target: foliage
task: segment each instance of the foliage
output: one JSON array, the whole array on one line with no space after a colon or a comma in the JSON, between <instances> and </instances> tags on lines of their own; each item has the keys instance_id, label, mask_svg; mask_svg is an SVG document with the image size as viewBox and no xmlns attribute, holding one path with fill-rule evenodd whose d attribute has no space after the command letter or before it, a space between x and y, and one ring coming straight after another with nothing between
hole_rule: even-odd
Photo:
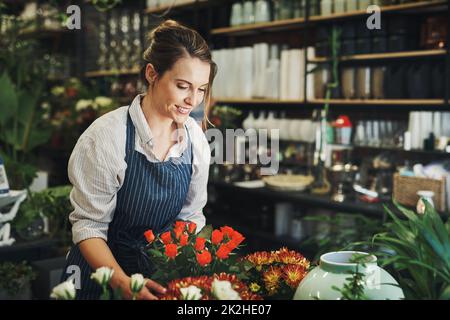
<instances>
[{"instance_id":1,"label":"foliage","mask_svg":"<svg viewBox=\"0 0 450 320\"><path fill-rule=\"evenodd\" d=\"M375 253L380 258L381 266L389 268L395 275L405 294L406 299L450 299L450 233L449 222L445 223L433 207L424 199L425 209L424 214L417 214L395 202L396 210L392 211L388 206L384 207L391 220L385 224L384 231L375 235L371 244L375 246L379 252Z\"/></svg>"},{"instance_id":2,"label":"foliage","mask_svg":"<svg viewBox=\"0 0 450 320\"><path fill-rule=\"evenodd\" d=\"M22 204L16 217L13 221L13 226L17 229L24 229L32 223L36 219L42 216L48 217L50 226L50 236L58 238L61 242L61 244L65 246L70 244L70 233L67 216L73 209L70 202L69 195L71 190L71 186L61 186L57 187L49 188L39 192L34 193L28 192L28 198Z\"/></svg>"},{"instance_id":3,"label":"foliage","mask_svg":"<svg viewBox=\"0 0 450 320\"><path fill-rule=\"evenodd\" d=\"M10 262L6 262L0 263L0 289L5 290L7 294L13 297L17 296L30 282L35 279L36 275L30 266L24 261L18 264Z\"/></svg>"},{"instance_id":4,"label":"foliage","mask_svg":"<svg viewBox=\"0 0 450 320\"><path fill-rule=\"evenodd\" d=\"M333 251L346 250L354 249L355 245L352 242L361 241L369 241L373 235L383 230L383 225L381 219L377 218L372 218L359 214L354 214L338 213L332 216L326 215L308 215L303 220L322 224L326 226L327 231L326 235L314 234L303 241L302 245L306 247L311 247L311 251L316 253L312 261L318 261L322 254ZM370 246L367 244L363 251L366 251Z\"/></svg>"},{"instance_id":5,"label":"foliage","mask_svg":"<svg viewBox=\"0 0 450 320\"><path fill-rule=\"evenodd\" d=\"M156 268L156 272L152 275L152 279L158 282L165 284L172 280L192 276L211 275L223 272L233 274L237 274L240 279L245 279L245 271L244 266L237 263L237 258L233 250L237 249L245 238L238 232L230 227L226 226L213 230L210 225L203 228L200 233L195 234L195 224L191 222L177 221L172 229L161 234L155 239L151 230L146 232L146 236L150 243L148 244L147 251ZM148 238L149 233L153 236Z\"/></svg>"},{"instance_id":6,"label":"foliage","mask_svg":"<svg viewBox=\"0 0 450 320\"><path fill-rule=\"evenodd\" d=\"M13 19L10 27L0 38L0 85L1 89L0 94L0 152L5 161L5 166L8 172L11 187L20 189L28 186L35 175L35 169L30 165L32 161L31 152L39 146L45 144L50 136L50 130L43 118L44 111L40 106L40 99L45 86L45 76L48 70L48 65L44 59L40 59L39 46L35 40L21 37L21 33L28 28L31 22Z\"/></svg>"},{"instance_id":7,"label":"foliage","mask_svg":"<svg viewBox=\"0 0 450 320\"><path fill-rule=\"evenodd\" d=\"M236 108L228 106L223 106L217 105L212 108L211 114L211 123L217 128L222 130L229 129L234 129L239 127L237 121L243 112Z\"/></svg>"},{"instance_id":8,"label":"foliage","mask_svg":"<svg viewBox=\"0 0 450 320\"><path fill-rule=\"evenodd\" d=\"M266 251L256 252L248 255L243 258L243 262L250 263L251 267L248 271L248 275L249 279L246 281L253 292L270 299L292 299L297 288L302 279L305 277L310 266L310 262L299 253L294 251L291 251L286 248L281 248L280 250L268 252Z\"/></svg>"},{"instance_id":9,"label":"foliage","mask_svg":"<svg viewBox=\"0 0 450 320\"><path fill-rule=\"evenodd\" d=\"M364 292L365 288L364 284L365 280L365 274L360 271L360 267L364 268L366 267L365 260L369 256L360 254L354 254L350 261L352 263L356 263L355 271L348 271L350 277L346 278L346 283L344 283L343 287L339 288L335 286L332 286L333 289L340 292L342 296L342 300L368 300L368 298Z\"/></svg>"}]
</instances>

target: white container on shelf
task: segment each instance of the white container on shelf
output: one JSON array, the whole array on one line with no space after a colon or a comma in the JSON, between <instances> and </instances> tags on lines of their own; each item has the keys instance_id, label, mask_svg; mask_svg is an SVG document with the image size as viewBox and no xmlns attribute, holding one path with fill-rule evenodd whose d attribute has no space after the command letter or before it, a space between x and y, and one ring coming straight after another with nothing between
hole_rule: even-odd
<instances>
[{"instance_id":1,"label":"white container on shelf","mask_svg":"<svg viewBox=\"0 0 450 320\"><path fill-rule=\"evenodd\" d=\"M237 2L232 5L230 21L230 26L238 26L242 24L243 22L243 11L242 4L239 2Z\"/></svg>"},{"instance_id":2,"label":"white container on shelf","mask_svg":"<svg viewBox=\"0 0 450 320\"><path fill-rule=\"evenodd\" d=\"M321 3L321 10L320 14L323 16L330 15L333 13L333 4L332 0L322 0Z\"/></svg>"},{"instance_id":3,"label":"white container on shelf","mask_svg":"<svg viewBox=\"0 0 450 320\"><path fill-rule=\"evenodd\" d=\"M290 233L290 225L292 216L294 211L293 206L291 203L284 202L275 204L275 235L277 236L281 236L286 235Z\"/></svg>"},{"instance_id":4,"label":"white container on shelf","mask_svg":"<svg viewBox=\"0 0 450 320\"><path fill-rule=\"evenodd\" d=\"M344 13L346 10L346 1L348 0L335 0L334 3L334 13Z\"/></svg>"}]
</instances>

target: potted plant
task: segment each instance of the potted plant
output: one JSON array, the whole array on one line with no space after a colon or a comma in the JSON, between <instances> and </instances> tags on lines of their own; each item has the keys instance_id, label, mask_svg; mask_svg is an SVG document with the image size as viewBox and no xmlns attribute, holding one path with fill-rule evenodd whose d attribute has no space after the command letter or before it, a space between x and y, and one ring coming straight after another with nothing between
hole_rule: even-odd
<instances>
[{"instance_id":1,"label":"potted plant","mask_svg":"<svg viewBox=\"0 0 450 320\"><path fill-rule=\"evenodd\" d=\"M31 281L35 279L36 275L30 266L24 261L20 263L6 262L0 263L0 300L28 300L32 298L31 291Z\"/></svg>"}]
</instances>

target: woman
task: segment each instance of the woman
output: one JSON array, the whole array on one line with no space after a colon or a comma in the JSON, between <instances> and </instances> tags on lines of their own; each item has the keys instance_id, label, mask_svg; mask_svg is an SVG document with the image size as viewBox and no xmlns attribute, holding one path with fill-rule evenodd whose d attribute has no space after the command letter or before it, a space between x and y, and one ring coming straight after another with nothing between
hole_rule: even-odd
<instances>
[{"instance_id":1,"label":"woman","mask_svg":"<svg viewBox=\"0 0 450 320\"><path fill-rule=\"evenodd\" d=\"M149 228L158 233L168 229L175 220L188 220L196 223L198 232L206 223L202 210L207 200L207 185L210 156L209 146L201 127L189 116L190 112L202 102L208 112L212 83L216 72L216 65L211 59L209 48L203 38L195 31L170 20L160 25L150 33L150 45L142 55L146 63L142 73L148 85L146 93L136 97L129 107L122 107L99 118L85 131L78 141L69 160L69 176L73 189L70 196L74 209L69 218L72 224L73 240L75 245L69 254L63 280L67 279L78 266L81 271L80 289L76 292L79 299L98 299L101 287L88 278L97 267L107 266L115 270L110 284L113 289L120 288L125 298L130 298L130 276L134 273L143 273L147 278L153 270L144 250L145 240L143 233ZM157 299L156 294L164 292L164 287L149 279L137 299Z\"/></svg>"}]
</instances>

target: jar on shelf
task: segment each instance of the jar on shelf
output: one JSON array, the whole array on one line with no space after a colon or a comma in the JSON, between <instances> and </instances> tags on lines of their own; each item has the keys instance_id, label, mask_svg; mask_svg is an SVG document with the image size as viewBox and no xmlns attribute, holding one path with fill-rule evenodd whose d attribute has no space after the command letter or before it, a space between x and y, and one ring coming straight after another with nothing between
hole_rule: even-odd
<instances>
[{"instance_id":1,"label":"jar on shelf","mask_svg":"<svg viewBox=\"0 0 450 320\"><path fill-rule=\"evenodd\" d=\"M369 99L371 96L370 83L371 85L371 68L367 66L362 66L364 67L357 67L356 72L356 98L361 99Z\"/></svg>"}]
</instances>

